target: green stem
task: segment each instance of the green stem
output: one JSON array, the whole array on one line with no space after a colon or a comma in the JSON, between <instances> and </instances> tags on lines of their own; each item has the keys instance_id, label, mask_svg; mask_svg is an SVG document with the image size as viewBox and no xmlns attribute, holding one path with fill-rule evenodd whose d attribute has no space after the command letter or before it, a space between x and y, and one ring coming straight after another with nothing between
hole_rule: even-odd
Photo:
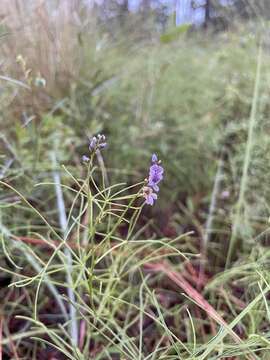
<instances>
[{"instance_id":1,"label":"green stem","mask_svg":"<svg viewBox=\"0 0 270 360\"><path fill-rule=\"evenodd\" d=\"M256 118L257 110L259 95L259 88L261 75L262 53L262 44L260 44L259 49L258 55L256 75L253 96L249 125L248 133L248 137L246 147L244 162L240 186L240 190L238 200L236 204L236 209L235 220L233 224L232 231L226 262L225 268L226 270L229 264L230 264L233 252L235 250L235 246L237 238L239 231L239 226L241 221L241 217L245 202L245 196L247 187L248 179L248 171L250 164L253 145L254 130L256 123Z\"/></svg>"}]
</instances>

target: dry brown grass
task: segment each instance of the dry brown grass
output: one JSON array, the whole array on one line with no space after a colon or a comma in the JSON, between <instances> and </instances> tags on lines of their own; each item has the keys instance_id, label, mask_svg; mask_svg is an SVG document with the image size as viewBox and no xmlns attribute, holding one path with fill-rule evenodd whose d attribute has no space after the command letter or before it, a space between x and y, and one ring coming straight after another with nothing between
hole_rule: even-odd
<instances>
[{"instance_id":1,"label":"dry brown grass","mask_svg":"<svg viewBox=\"0 0 270 360\"><path fill-rule=\"evenodd\" d=\"M9 0L2 0L1 4L0 17L3 36L0 44L1 48L0 75L4 75L27 84L31 87L30 91L20 91L20 98L14 94L12 102L16 101L16 118L24 106L24 110L30 109L35 116L50 108L52 98L62 99L67 94L72 83L78 79L81 67L84 62L84 50L93 39L95 31L95 23L91 8L84 6L80 0L66 0L53 2L41 0L35 1ZM36 86L36 80L44 78L46 82L46 87ZM84 38L88 38L85 43Z\"/></svg>"}]
</instances>

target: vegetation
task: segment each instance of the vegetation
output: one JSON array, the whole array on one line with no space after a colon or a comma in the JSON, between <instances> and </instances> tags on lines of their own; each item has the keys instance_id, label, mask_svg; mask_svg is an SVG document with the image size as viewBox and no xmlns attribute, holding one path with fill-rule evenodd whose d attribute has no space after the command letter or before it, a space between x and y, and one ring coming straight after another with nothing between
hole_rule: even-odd
<instances>
[{"instance_id":1,"label":"vegetation","mask_svg":"<svg viewBox=\"0 0 270 360\"><path fill-rule=\"evenodd\" d=\"M269 296L269 214L270 193L268 187L270 157L269 126L269 56L266 21L239 23L225 32L214 32L212 28L196 31L186 26L159 34L149 19L142 23L141 15L130 15L130 20L114 33L98 20L91 9L68 1L61 2L56 13L45 3L3 1L4 16L0 28L1 63L0 84L0 237L1 241L0 264L1 273L0 350L3 359L148 359L208 359L270 359ZM142 196L153 152L158 154L165 171L154 207L145 204ZM88 152L89 139L98 133L106 135L107 148ZM81 160L86 154L90 161Z\"/></svg>"}]
</instances>

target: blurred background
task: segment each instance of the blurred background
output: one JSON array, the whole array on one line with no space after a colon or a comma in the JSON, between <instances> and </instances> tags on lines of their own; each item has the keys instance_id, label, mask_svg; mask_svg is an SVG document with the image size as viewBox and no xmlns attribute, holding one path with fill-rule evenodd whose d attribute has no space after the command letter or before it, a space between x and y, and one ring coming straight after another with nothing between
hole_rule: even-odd
<instances>
[{"instance_id":1,"label":"blurred background","mask_svg":"<svg viewBox=\"0 0 270 360\"><path fill-rule=\"evenodd\" d=\"M256 127L256 154L251 159L255 164L249 186L266 184L265 171L268 167L268 71L268 19L270 12L268 1L215 0L129 1L90 1L85 0L39 1L1 0L0 42L1 50L0 69L1 109L0 116L2 160L3 171L16 171L16 181L26 187L36 181L35 177L50 168L49 152L58 142L59 162L71 162L83 152L88 137L102 131L110 137L110 149L106 155L113 180L121 181L123 175L137 178L145 172L145 160L154 150L165 161L166 177L160 208L171 209L184 202L204 218L207 214L219 159L226 157L224 174L221 188L228 196L222 200L222 208L233 205L237 200L252 101L259 46L265 47L260 87L258 123ZM268 196L268 189L255 189L248 197ZM255 207L266 207L261 199Z\"/></svg>"}]
</instances>

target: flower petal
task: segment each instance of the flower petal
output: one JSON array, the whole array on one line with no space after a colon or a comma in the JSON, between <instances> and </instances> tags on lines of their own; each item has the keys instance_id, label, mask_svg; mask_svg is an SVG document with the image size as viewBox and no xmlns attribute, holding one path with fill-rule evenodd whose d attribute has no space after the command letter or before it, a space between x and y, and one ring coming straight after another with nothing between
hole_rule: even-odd
<instances>
[{"instance_id":1,"label":"flower petal","mask_svg":"<svg viewBox=\"0 0 270 360\"><path fill-rule=\"evenodd\" d=\"M159 192L159 186L155 184L152 186L154 191ZM157 194L152 194L155 195Z\"/></svg>"},{"instance_id":2,"label":"flower petal","mask_svg":"<svg viewBox=\"0 0 270 360\"><path fill-rule=\"evenodd\" d=\"M154 202L154 200L152 196L150 195L146 197L146 204L147 204L152 206Z\"/></svg>"},{"instance_id":3,"label":"flower petal","mask_svg":"<svg viewBox=\"0 0 270 360\"><path fill-rule=\"evenodd\" d=\"M158 158L156 154L154 153L152 156L152 163L157 163L158 162Z\"/></svg>"}]
</instances>

